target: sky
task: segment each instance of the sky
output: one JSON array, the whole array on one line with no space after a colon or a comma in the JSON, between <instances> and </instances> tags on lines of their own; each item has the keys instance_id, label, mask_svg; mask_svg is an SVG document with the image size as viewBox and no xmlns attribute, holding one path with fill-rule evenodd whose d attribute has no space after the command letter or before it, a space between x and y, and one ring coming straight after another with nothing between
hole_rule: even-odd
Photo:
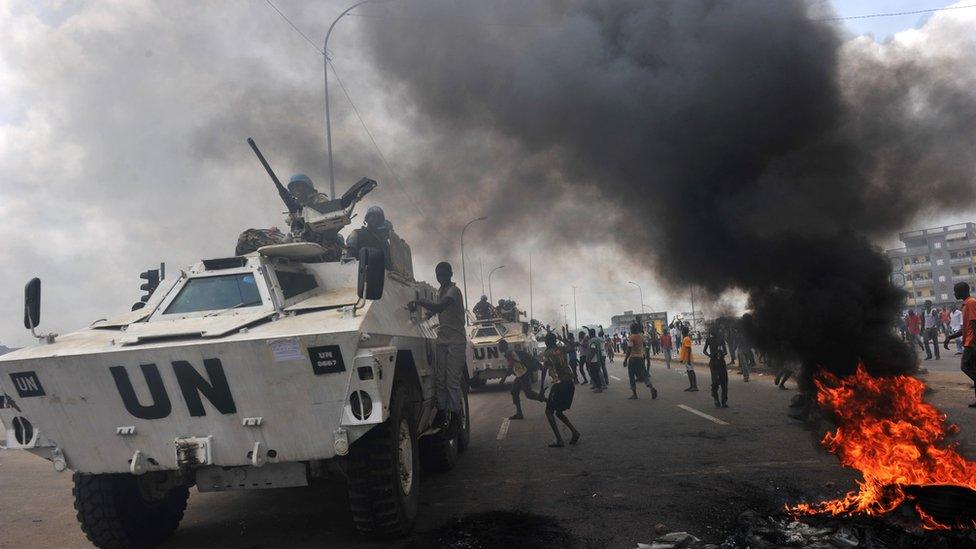
<instances>
[{"instance_id":1,"label":"sky","mask_svg":"<svg viewBox=\"0 0 976 549\"><path fill-rule=\"evenodd\" d=\"M942 0L832 0L832 4L838 17L861 17L866 15L914 12L931 9L937 9L953 5L966 5L973 2L949 2ZM885 42L899 32L914 28L920 28L934 13L922 13L880 17L849 19L843 21L844 26L852 35L871 35L876 41Z\"/></svg>"},{"instance_id":2,"label":"sky","mask_svg":"<svg viewBox=\"0 0 976 549\"><path fill-rule=\"evenodd\" d=\"M23 286L33 275L43 279L42 330L66 333L128 309L138 298L138 273L165 260L169 274L202 258L231 255L238 234L248 227L282 226L277 195L243 140L253 135L280 176L304 171L325 191L328 171L323 140L322 57L316 50L331 20L347 3L282 0L275 2L316 45L309 44L262 0L231 2L35 1L0 0L0 243L0 344L20 346L32 343L22 324ZM337 181L340 191L365 174L381 182L367 202L383 206L400 234L412 245L416 276L433 281L432 265L444 258L458 265L457 227L433 223L442 197L421 195L421 188L399 175L421 173L429 159L464 165L465 158L439 159L436 141L426 140L413 111L365 55L366 33L378 30L367 17L349 17L338 25L329 47L339 75L383 156L376 151L341 86L331 85ZM507 262L492 278L493 299L512 296L528 308L527 255L533 254L534 316L557 323L565 310L570 322L608 324L610 315L640 307L641 297L648 310L686 311L691 308L691 290L662 285L655 275L607 242L551 257L540 232L529 230L515 239L490 221L472 225L465 236L468 296L473 303L483 290L482 272ZM873 40L879 50L894 45L928 51L945 45L931 36L943 27L929 24L954 18L973 23L975 8L903 16L842 21L848 41ZM838 0L832 6L841 17L944 7L947 2ZM905 229L976 219L975 212L924 215ZM482 191L459 184L458 191L473 196L463 213L475 219ZM744 306L744 296L730 291L715 308ZM308 154L307 143L322 143L321 154ZM260 116L240 117L240 111L260 111ZM898 244L894 235L881 246Z\"/></svg>"}]
</instances>

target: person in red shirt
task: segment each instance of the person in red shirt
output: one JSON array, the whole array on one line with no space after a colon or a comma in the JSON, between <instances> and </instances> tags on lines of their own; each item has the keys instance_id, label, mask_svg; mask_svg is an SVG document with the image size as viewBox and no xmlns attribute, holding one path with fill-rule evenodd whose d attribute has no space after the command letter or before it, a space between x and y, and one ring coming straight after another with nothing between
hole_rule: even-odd
<instances>
[{"instance_id":1,"label":"person in red shirt","mask_svg":"<svg viewBox=\"0 0 976 549\"><path fill-rule=\"evenodd\" d=\"M921 330L921 317L914 310L910 309L905 317L905 321L910 345L914 349L916 344L923 350L925 349L920 336Z\"/></svg>"},{"instance_id":2,"label":"person in red shirt","mask_svg":"<svg viewBox=\"0 0 976 549\"><path fill-rule=\"evenodd\" d=\"M943 346L947 351L950 341L962 336L964 348L961 363L961 371L976 383L976 299L970 295L970 287L966 282L955 283L954 290L955 298L963 301L962 311L963 315L963 322L960 330L946 336ZM968 406L976 409L976 401Z\"/></svg>"},{"instance_id":3,"label":"person in red shirt","mask_svg":"<svg viewBox=\"0 0 976 549\"><path fill-rule=\"evenodd\" d=\"M672 343L672 339L670 334L667 329L664 329L660 337L660 343L661 349L663 353L667 368L670 369L671 359Z\"/></svg>"}]
</instances>

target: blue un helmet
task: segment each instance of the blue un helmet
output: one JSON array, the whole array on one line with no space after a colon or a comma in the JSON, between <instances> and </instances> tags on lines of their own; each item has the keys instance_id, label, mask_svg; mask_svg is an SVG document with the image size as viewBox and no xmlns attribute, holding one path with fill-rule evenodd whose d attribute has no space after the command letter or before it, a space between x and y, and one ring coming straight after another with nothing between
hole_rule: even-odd
<instances>
[{"instance_id":1,"label":"blue un helmet","mask_svg":"<svg viewBox=\"0 0 976 549\"><path fill-rule=\"evenodd\" d=\"M289 192L295 194L297 188L301 187L307 192L311 192L314 188L312 181L307 175L299 173L292 176L287 186Z\"/></svg>"},{"instance_id":2,"label":"blue un helmet","mask_svg":"<svg viewBox=\"0 0 976 549\"><path fill-rule=\"evenodd\" d=\"M385 215L383 209L378 206L372 206L367 209L365 216L365 221L368 226L379 228L385 224Z\"/></svg>"}]
</instances>

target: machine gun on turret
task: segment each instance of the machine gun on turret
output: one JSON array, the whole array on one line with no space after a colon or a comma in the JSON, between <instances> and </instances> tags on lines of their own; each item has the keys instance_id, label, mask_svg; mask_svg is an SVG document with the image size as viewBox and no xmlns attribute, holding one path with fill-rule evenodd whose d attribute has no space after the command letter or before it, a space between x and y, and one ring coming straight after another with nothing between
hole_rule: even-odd
<instances>
[{"instance_id":1,"label":"machine gun on turret","mask_svg":"<svg viewBox=\"0 0 976 549\"><path fill-rule=\"evenodd\" d=\"M348 225L354 216L353 211L357 203L377 186L377 181L364 177L353 185L338 199L324 200L304 204L282 184L252 138L248 137L247 141L271 179L287 209L287 218L291 233L283 243L305 242L322 245L324 254L338 256L342 242L337 232ZM336 253L328 252L331 247Z\"/></svg>"},{"instance_id":2,"label":"machine gun on turret","mask_svg":"<svg viewBox=\"0 0 976 549\"><path fill-rule=\"evenodd\" d=\"M301 215L302 210L302 206L299 202L282 184L252 138L248 137L247 142L254 152L272 180L283 202L288 210L291 230L293 236L303 236L307 228Z\"/></svg>"}]
</instances>

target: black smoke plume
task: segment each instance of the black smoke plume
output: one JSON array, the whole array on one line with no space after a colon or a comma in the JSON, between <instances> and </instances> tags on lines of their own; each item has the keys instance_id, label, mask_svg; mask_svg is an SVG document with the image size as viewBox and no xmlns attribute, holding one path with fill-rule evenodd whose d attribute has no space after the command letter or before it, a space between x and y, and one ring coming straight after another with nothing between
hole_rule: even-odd
<instances>
[{"instance_id":1,"label":"black smoke plume","mask_svg":"<svg viewBox=\"0 0 976 549\"><path fill-rule=\"evenodd\" d=\"M960 208L971 194L976 156L976 98L949 59L916 59L910 54L884 60L848 51L830 12L820 4L797 1L737 0L444 1L424 0L362 8L364 24L378 69L388 77L414 123L438 135L440 146L412 176L433 195L462 185L482 190L480 210L514 225L540 215L550 222L546 236L557 251L560 244L611 240L675 287L700 286L714 295L733 287L749 292L752 321L747 328L756 345L771 353L845 374L861 359L874 375L912 371L916 359L890 330L904 298L889 282L888 260L870 240L900 229L922 210Z\"/></svg>"}]
</instances>

